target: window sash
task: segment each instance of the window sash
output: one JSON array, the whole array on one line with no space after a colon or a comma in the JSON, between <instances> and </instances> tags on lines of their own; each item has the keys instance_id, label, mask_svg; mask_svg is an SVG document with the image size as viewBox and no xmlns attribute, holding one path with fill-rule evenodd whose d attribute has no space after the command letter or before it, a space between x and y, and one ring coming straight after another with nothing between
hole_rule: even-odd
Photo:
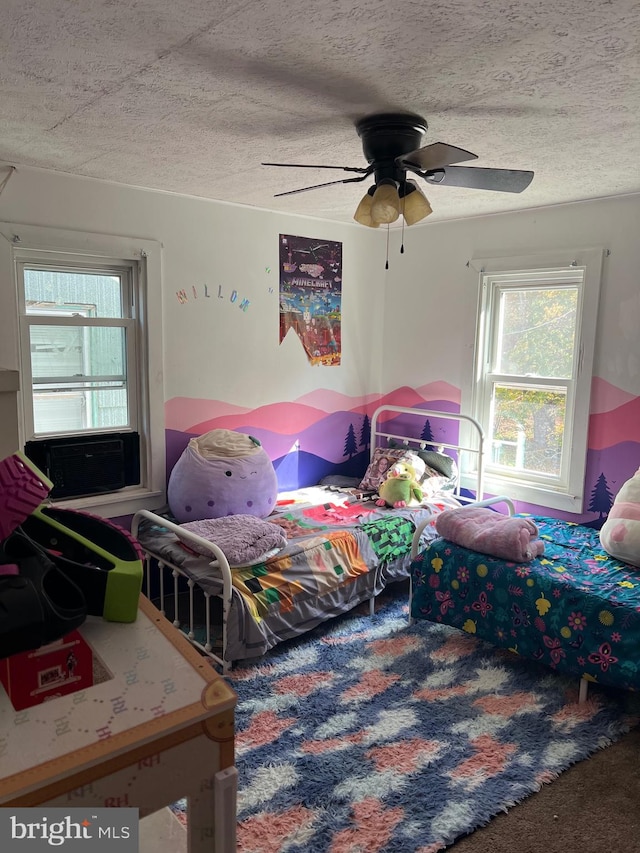
<instances>
[{"instance_id":1,"label":"window sash","mask_svg":"<svg viewBox=\"0 0 640 853\"><path fill-rule=\"evenodd\" d=\"M567 490L569 483L570 456L566 451L564 437L571 434L575 393L575 382L571 380L564 380L522 377L502 374L487 374L483 384L485 405L482 424L486 424L486 444L489 455L485 463L485 473L498 475L506 480L517 482L525 481L560 490ZM494 415L494 405L497 387L533 392L556 391L564 398L564 412L562 430L563 439L561 447L561 457L557 475L522 465L502 465L492 459L490 454L499 440L495 438L496 426Z\"/></svg>"},{"instance_id":2,"label":"window sash","mask_svg":"<svg viewBox=\"0 0 640 853\"><path fill-rule=\"evenodd\" d=\"M570 270L563 275L523 271L514 278L504 275L485 275L483 285L487 290L485 317L485 336L487 355L485 359L485 369L479 383L479 394L482 404L480 420L487 436L487 445L490 454L495 442L494 404L496 388L502 386L535 390L552 389L563 389L565 393L565 406L560 468L557 475L545 474L539 471L496 464L489 455L485 462L485 474L497 476L507 482L540 485L559 491L566 491L569 485L570 467L570 455L566 452L564 436L570 435L573 419L575 380L579 363L580 331L579 317L581 312L583 271ZM561 289L563 286L578 290L578 302L574 333L574 349L571 368L571 377L564 378L493 372L501 359L502 341L501 331L502 319L501 314L502 294L515 291L538 292Z\"/></svg>"},{"instance_id":3,"label":"window sash","mask_svg":"<svg viewBox=\"0 0 640 853\"><path fill-rule=\"evenodd\" d=\"M476 258L469 266L478 274L479 290L473 389L473 411L488 437L492 437L491 407L496 385L519 386L525 389L559 389L566 399L561 466L557 476L550 476L491 463L491 441L486 442L487 451L485 463L486 484L489 493L506 493L518 500L547 507L582 512L585 485L584 481L587 446L590 391L603 254L602 248L570 250L518 258ZM577 288L572 366L571 377L531 376L499 372L497 331L499 322L501 294L516 289L532 290L536 288L547 290Z\"/></svg>"},{"instance_id":4,"label":"window sash","mask_svg":"<svg viewBox=\"0 0 640 853\"><path fill-rule=\"evenodd\" d=\"M20 314L26 314L26 289L25 272L42 272L65 275L66 274L119 278L120 301L120 313L115 319L132 317L135 301L137 268L135 264L119 260L115 262L74 253L74 258L61 260L59 253L33 252L34 258L17 262L18 277L20 286L18 296ZM57 311L46 315L46 309L41 309L35 316L62 317ZM96 319L106 321L113 318L106 316L97 316ZM39 261L34 260L37 254Z\"/></svg>"},{"instance_id":5,"label":"window sash","mask_svg":"<svg viewBox=\"0 0 640 853\"><path fill-rule=\"evenodd\" d=\"M505 282L494 282L491 276L489 286L493 288L490 336L491 346L489 370L495 372L500 372L502 365L505 348L505 336L509 333L504 327L503 309L506 309L505 298L510 295L520 293L528 295L564 291L574 291L576 295L576 317L572 325L573 341L573 351L571 355L571 370L568 376L566 372L552 374L553 378L559 379L575 378L576 372L576 349L579 338L579 318L581 305L582 283L582 276L569 284L559 284L551 281L547 285ZM542 375L513 370L510 375L517 376ZM546 321L544 325L550 325Z\"/></svg>"},{"instance_id":6,"label":"window sash","mask_svg":"<svg viewBox=\"0 0 640 853\"><path fill-rule=\"evenodd\" d=\"M81 435L127 429L139 432L141 424L139 360L138 333L136 316L139 312L135 296L137 268L134 263L113 263L87 258L84 264L81 259L70 263L62 263L54 254L36 265L29 260L17 262L21 367L25 388L31 388L31 395L23 394L23 421L26 440L72 434ZM33 376L31 349L31 328L38 326L109 328L123 328L124 373L108 374L57 376ZM27 313L25 294L25 271L36 269L56 273L95 274L107 276L117 276L120 280L122 317L88 317L83 314ZM126 389L126 423L111 427L103 426L60 427L37 432L35 415L36 397L40 391L67 393L72 390L76 393L91 392L99 389L99 383L115 382Z\"/></svg>"},{"instance_id":7,"label":"window sash","mask_svg":"<svg viewBox=\"0 0 640 853\"><path fill-rule=\"evenodd\" d=\"M72 318L61 318L65 322L43 322L39 316L36 322L32 322L32 315L24 315L21 319L22 338L30 349L30 363L32 386L47 384L88 383L110 381L119 381L126 384L127 377L131 375L131 366L128 362L127 355L129 347L136 347L135 320L122 320L106 323L97 322L89 323L73 317L73 322L67 322ZM89 328L94 329L119 328L123 329L123 333L119 348L124 356L122 363L123 368L122 372L106 374L80 372L85 370L85 364L78 365L74 373L63 374L59 373L49 375L40 373L34 374L34 355L33 351L34 337L31 330L38 327L49 328L75 328L82 329ZM50 357L46 359L48 366L50 361ZM44 337L45 343L48 338Z\"/></svg>"}]
</instances>

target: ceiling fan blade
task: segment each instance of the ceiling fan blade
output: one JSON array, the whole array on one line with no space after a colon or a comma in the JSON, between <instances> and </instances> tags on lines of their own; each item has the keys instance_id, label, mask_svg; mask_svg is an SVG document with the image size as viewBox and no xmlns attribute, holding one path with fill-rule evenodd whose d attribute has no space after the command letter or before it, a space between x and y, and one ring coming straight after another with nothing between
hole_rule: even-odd
<instances>
[{"instance_id":1,"label":"ceiling fan blade","mask_svg":"<svg viewBox=\"0 0 640 853\"><path fill-rule=\"evenodd\" d=\"M364 174L370 174L371 170L370 168L362 167L350 167L327 165L300 164L288 163L282 163L264 162L260 165L267 166L289 167L302 168L327 169L336 169L351 172L356 172Z\"/></svg>"},{"instance_id":2,"label":"ceiling fan blade","mask_svg":"<svg viewBox=\"0 0 640 853\"><path fill-rule=\"evenodd\" d=\"M438 184L493 191L519 193L528 187L534 176L534 171L529 171L472 167L448 166L440 169L430 170L421 176L430 184Z\"/></svg>"},{"instance_id":3,"label":"ceiling fan blade","mask_svg":"<svg viewBox=\"0 0 640 853\"><path fill-rule=\"evenodd\" d=\"M328 186L336 184L342 184L352 182L359 182L365 180L369 173L356 178L350 178L334 181L319 184L279 193L274 194L275 197L290 195Z\"/></svg>"},{"instance_id":4,"label":"ceiling fan blade","mask_svg":"<svg viewBox=\"0 0 640 853\"><path fill-rule=\"evenodd\" d=\"M421 170L426 171L437 169L454 163L477 159L477 155L463 149L440 142L436 142L400 156L395 161L405 167L415 167Z\"/></svg>"},{"instance_id":5,"label":"ceiling fan blade","mask_svg":"<svg viewBox=\"0 0 640 853\"><path fill-rule=\"evenodd\" d=\"M331 63L311 59L309 55L303 56L294 46L287 51L279 49L277 57L273 55L250 55L236 46L226 47L216 38L205 33L199 39L190 39L170 51L181 54L189 63L198 63L213 73L216 79L237 80L255 90L285 92L289 98L298 101L316 102L322 110L324 121L330 121L331 117L326 115L326 105L332 105L342 116L346 115L353 120L364 112L380 109L392 109L398 106L385 95L383 88L376 86L371 79L364 79L351 73L342 61L334 68Z\"/></svg>"}]
</instances>

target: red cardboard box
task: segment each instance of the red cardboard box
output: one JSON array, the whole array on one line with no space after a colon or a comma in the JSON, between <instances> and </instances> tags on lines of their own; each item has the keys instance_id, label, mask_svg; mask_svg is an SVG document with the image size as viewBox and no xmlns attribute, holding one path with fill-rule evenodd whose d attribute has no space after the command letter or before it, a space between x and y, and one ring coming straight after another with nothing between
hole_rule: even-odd
<instances>
[{"instance_id":1,"label":"red cardboard box","mask_svg":"<svg viewBox=\"0 0 640 853\"><path fill-rule=\"evenodd\" d=\"M40 648L15 654L0 661L0 679L10 699L15 710L19 711L51 699L93 686L93 653L91 648L77 630L56 641Z\"/></svg>"}]
</instances>

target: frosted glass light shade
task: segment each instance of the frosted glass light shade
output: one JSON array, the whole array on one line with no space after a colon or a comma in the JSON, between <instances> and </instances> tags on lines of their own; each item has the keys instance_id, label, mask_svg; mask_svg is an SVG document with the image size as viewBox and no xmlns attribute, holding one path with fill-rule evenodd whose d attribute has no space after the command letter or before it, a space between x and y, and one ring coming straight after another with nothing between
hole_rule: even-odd
<instances>
[{"instance_id":1,"label":"frosted glass light shade","mask_svg":"<svg viewBox=\"0 0 640 853\"><path fill-rule=\"evenodd\" d=\"M361 200L354 214L354 220L360 224L369 227L375 228L379 227L379 223L373 221L371 212L373 201L372 194L368 192Z\"/></svg>"},{"instance_id":2,"label":"frosted glass light shade","mask_svg":"<svg viewBox=\"0 0 640 853\"><path fill-rule=\"evenodd\" d=\"M410 192L406 194L403 200L403 214L406 224L410 226L422 220L432 213L432 209L428 200L424 194L416 187Z\"/></svg>"},{"instance_id":3,"label":"frosted glass light shade","mask_svg":"<svg viewBox=\"0 0 640 853\"><path fill-rule=\"evenodd\" d=\"M400 214L400 200L397 188L394 181L383 181L378 184L373 196L371 214L373 221L379 224L386 224L391 223L397 220Z\"/></svg>"}]
</instances>

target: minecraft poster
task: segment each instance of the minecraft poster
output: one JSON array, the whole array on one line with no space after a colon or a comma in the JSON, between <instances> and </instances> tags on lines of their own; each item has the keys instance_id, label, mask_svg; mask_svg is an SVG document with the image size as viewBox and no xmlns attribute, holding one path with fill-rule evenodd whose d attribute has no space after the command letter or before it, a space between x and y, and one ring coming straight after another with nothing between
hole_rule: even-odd
<instances>
[{"instance_id":1,"label":"minecraft poster","mask_svg":"<svg viewBox=\"0 0 640 853\"><path fill-rule=\"evenodd\" d=\"M342 243L281 234L279 238L280 302L280 344L291 328L298 334L311 365L337 366L341 364L341 296L342 274Z\"/></svg>"}]
</instances>

